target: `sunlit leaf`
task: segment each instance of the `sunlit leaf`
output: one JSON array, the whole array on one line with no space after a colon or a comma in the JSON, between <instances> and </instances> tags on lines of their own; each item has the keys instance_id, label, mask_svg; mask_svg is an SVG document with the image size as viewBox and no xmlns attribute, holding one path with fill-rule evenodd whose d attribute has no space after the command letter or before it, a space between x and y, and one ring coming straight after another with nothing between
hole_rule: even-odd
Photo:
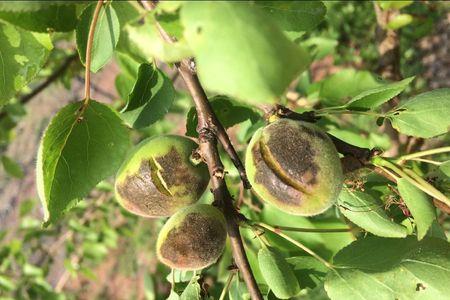
<instances>
[{"instance_id":1,"label":"sunlit leaf","mask_svg":"<svg viewBox=\"0 0 450 300\"><path fill-rule=\"evenodd\" d=\"M103 5L100 10L94 35L91 56L91 71L95 73L103 67L111 58L119 40L120 30L119 20L115 11L111 5ZM81 60L85 65L86 61L86 53L89 31L96 4L92 4L83 11L77 26L76 35L77 47Z\"/></svg>"},{"instance_id":2,"label":"sunlit leaf","mask_svg":"<svg viewBox=\"0 0 450 300\"><path fill-rule=\"evenodd\" d=\"M11 98L35 77L47 59L49 54L53 47L49 35L41 33L32 33L11 25L0 22L0 107L4 104Z\"/></svg>"},{"instance_id":3,"label":"sunlit leaf","mask_svg":"<svg viewBox=\"0 0 450 300\"><path fill-rule=\"evenodd\" d=\"M348 188L344 187L338 199L339 207L342 214L352 222L367 231L376 235L386 237L395 237L397 238L406 237L407 233L406 227L403 226L392 221L387 215L383 208L383 204L375 199L370 195L366 193L358 191L353 191Z\"/></svg>"},{"instance_id":4,"label":"sunlit leaf","mask_svg":"<svg viewBox=\"0 0 450 300\"><path fill-rule=\"evenodd\" d=\"M450 247L447 241L426 238L419 242L413 236L405 239L391 239L375 237L369 237L356 241L338 253L334 259L335 270L331 270L327 276L325 283L325 289L331 299L361 300L408 299L445 299L450 293L450 287L448 283L450 279Z\"/></svg>"},{"instance_id":5,"label":"sunlit leaf","mask_svg":"<svg viewBox=\"0 0 450 300\"><path fill-rule=\"evenodd\" d=\"M184 4L181 9L181 20L185 29L184 36L194 52L197 64L197 69L201 82L207 90L228 95L247 102L255 103L259 102L270 103L277 102L292 80L302 72L309 65L309 57L307 53L287 38L276 25L261 12L252 8L250 4L243 2L208 2L192 1Z\"/></svg>"},{"instance_id":6,"label":"sunlit leaf","mask_svg":"<svg viewBox=\"0 0 450 300\"><path fill-rule=\"evenodd\" d=\"M78 102L67 105L54 116L46 130L40 144L37 166L37 182L39 195L45 210L45 220L48 224L58 219L64 212L75 204L77 199L84 197L100 181L112 175L116 172L123 160L129 145L128 131L117 114L104 104L91 100L89 105L81 116L79 111L82 106L82 102Z\"/></svg>"},{"instance_id":7,"label":"sunlit leaf","mask_svg":"<svg viewBox=\"0 0 450 300\"><path fill-rule=\"evenodd\" d=\"M417 228L417 233L420 241L426 234L433 222L436 218L436 213L435 208L432 203L430 197L425 193L404 179L402 178L397 180L398 189L403 200L414 218L415 223Z\"/></svg>"},{"instance_id":8,"label":"sunlit leaf","mask_svg":"<svg viewBox=\"0 0 450 300\"><path fill-rule=\"evenodd\" d=\"M398 107L390 112L388 116L392 123L393 127L402 133L408 135L426 138L430 138L442 134L447 133L450 127L450 89L446 88L443 88L420 94L409 99L404 102Z\"/></svg>"}]
</instances>

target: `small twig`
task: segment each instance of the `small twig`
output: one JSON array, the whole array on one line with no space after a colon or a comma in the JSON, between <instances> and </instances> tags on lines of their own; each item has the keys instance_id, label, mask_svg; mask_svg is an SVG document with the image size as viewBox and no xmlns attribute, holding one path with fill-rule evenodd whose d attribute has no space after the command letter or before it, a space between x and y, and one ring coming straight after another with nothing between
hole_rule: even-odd
<instances>
[{"instance_id":1,"label":"small twig","mask_svg":"<svg viewBox=\"0 0 450 300\"><path fill-rule=\"evenodd\" d=\"M272 225L273 228L278 231L291 231L295 232L314 233L344 233L349 232L353 229L349 228L335 228L331 229L315 228L306 228L290 227L284 226ZM262 226L263 223L259 222L252 223L258 226Z\"/></svg>"},{"instance_id":2,"label":"small twig","mask_svg":"<svg viewBox=\"0 0 450 300\"><path fill-rule=\"evenodd\" d=\"M231 271L226 282L224 287L221 293L219 300L224 300L231 284L233 278L235 274L235 272Z\"/></svg>"},{"instance_id":3,"label":"small twig","mask_svg":"<svg viewBox=\"0 0 450 300\"><path fill-rule=\"evenodd\" d=\"M90 98L90 76L91 60L91 56L94 37L98 18L101 8L103 4L103 0L98 0L97 4L95 8L92 20L89 31L86 49L85 62L85 98L84 102L83 107L86 108L89 102Z\"/></svg>"},{"instance_id":4,"label":"small twig","mask_svg":"<svg viewBox=\"0 0 450 300\"><path fill-rule=\"evenodd\" d=\"M426 150L402 156L398 159L398 163L399 162L406 160L410 160L416 158L437 154L443 153L450 152L450 146L446 147L444 147Z\"/></svg>"},{"instance_id":5,"label":"small twig","mask_svg":"<svg viewBox=\"0 0 450 300\"><path fill-rule=\"evenodd\" d=\"M202 108L208 115L209 128L213 130L219 141L230 158L238 171L245 188L250 190L251 185L248 179L244 166L235 149L225 129L221 123L218 119L211 106L204 91L199 82L194 84L199 87L195 92L201 98L205 99L202 104ZM173 43L174 41L160 25L157 21L156 25L162 37L166 42ZM177 68L179 69L180 64L184 64L187 70L191 73L192 68L191 65L194 62L191 60L184 60L184 62L178 64ZM150 4L145 1L141 1L141 2L145 9L153 9L154 4L152 3ZM198 127L201 128L200 117ZM197 78L196 74L192 75Z\"/></svg>"},{"instance_id":6,"label":"small twig","mask_svg":"<svg viewBox=\"0 0 450 300\"><path fill-rule=\"evenodd\" d=\"M428 159L418 158L412 158L409 160L413 161L417 161L426 163L436 165L438 166L443 164L443 162L436 161Z\"/></svg>"},{"instance_id":7,"label":"small twig","mask_svg":"<svg viewBox=\"0 0 450 300\"><path fill-rule=\"evenodd\" d=\"M259 223L258 225L253 225L263 229L268 230L277 235L285 239L293 244L306 252L318 260L330 269L334 269L334 266L330 263L321 257L316 253L301 243L297 241L289 236L281 232L275 228L267 224L263 223Z\"/></svg>"},{"instance_id":8,"label":"small twig","mask_svg":"<svg viewBox=\"0 0 450 300\"><path fill-rule=\"evenodd\" d=\"M301 113L298 113L289 109L284 106L280 105L276 104L278 105L275 105L265 113L265 119L269 120L272 116L275 116L279 118L285 118L302 121L313 123L320 119L321 118L316 116L314 111L309 111Z\"/></svg>"}]
</instances>

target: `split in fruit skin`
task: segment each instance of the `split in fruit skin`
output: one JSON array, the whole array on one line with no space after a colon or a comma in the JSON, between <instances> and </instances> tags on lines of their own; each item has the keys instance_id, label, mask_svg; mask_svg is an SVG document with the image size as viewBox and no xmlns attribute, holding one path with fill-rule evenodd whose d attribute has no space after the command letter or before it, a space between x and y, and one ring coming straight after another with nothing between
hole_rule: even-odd
<instances>
[{"instance_id":1,"label":"split in fruit skin","mask_svg":"<svg viewBox=\"0 0 450 300\"><path fill-rule=\"evenodd\" d=\"M184 136L166 135L145 140L138 145L121 167L116 177L115 187L116 197L118 201L125 209L134 214L146 217L169 217L181 208L196 203L205 190L209 181L208 169L204 163L194 162L191 158L193 151L197 148L197 144L192 140Z\"/></svg>"},{"instance_id":2,"label":"split in fruit skin","mask_svg":"<svg viewBox=\"0 0 450 300\"><path fill-rule=\"evenodd\" d=\"M247 149L245 165L247 173L254 190L260 199L288 213L305 216L313 216L321 213L330 207L336 201L343 184L343 173L338 153L333 143L324 131L313 124L301 121L288 119L279 119L258 130L253 136Z\"/></svg>"}]
</instances>

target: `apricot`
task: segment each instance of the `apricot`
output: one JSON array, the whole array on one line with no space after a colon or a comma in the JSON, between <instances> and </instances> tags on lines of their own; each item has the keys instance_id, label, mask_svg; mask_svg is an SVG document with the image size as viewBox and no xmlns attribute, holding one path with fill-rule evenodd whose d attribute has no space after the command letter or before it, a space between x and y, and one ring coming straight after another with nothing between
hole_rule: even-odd
<instances>
[{"instance_id":1,"label":"apricot","mask_svg":"<svg viewBox=\"0 0 450 300\"><path fill-rule=\"evenodd\" d=\"M225 218L220 210L213 206L204 204L195 204L182 209L176 213L165 223L158 236L157 243L157 255L160 261L171 268L183 270L196 270L205 268L216 262L222 253L225 245L227 235Z\"/></svg>"},{"instance_id":2,"label":"apricot","mask_svg":"<svg viewBox=\"0 0 450 300\"><path fill-rule=\"evenodd\" d=\"M134 214L146 217L165 217L171 215L181 208L195 203L205 191L209 181L208 169L204 163L195 163L191 158L192 152L197 148L197 144L192 140L184 136L167 135L148 139L140 143L120 168L116 177L115 192L117 200L125 209Z\"/></svg>"},{"instance_id":3,"label":"apricot","mask_svg":"<svg viewBox=\"0 0 450 300\"><path fill-rule=\"evenodd\" d=\"M288 119L279 119L258 130L253 136L247 149L245 165L248 177L254 191L260 199L272 205L285 212L297 215L308 216L316 215L328 209L337 199L343 184L343 174L337 150L328 135L314 124Z\"/></svg>"}]
</instances>

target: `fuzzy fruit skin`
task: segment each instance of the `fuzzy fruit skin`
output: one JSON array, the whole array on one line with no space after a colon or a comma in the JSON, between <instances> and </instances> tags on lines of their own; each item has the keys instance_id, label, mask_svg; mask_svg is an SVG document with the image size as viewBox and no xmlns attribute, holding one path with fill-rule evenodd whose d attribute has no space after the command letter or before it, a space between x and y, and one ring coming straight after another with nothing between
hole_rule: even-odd
<instances>
[{"instance_id":1,"label":"fuzzy fruit skin","mask_svg":"<svg viewBox=\"0 0 450 300\"><path fill-rule=\"evenodd\" d=\"M313 124L289 119L279 119L263 128L259 129L253 136L247 149L245 164L248 178L255 192L261 200L273 205L283 211L294 215L309 216L320 214L330 207L337 200L343 184L343 174L338 152L330 139L320 128Z\"/></svg>"},{"instance_id":2,"label":"fuzzy fruit skin","mask_svg":"<svg viewBox=\"0 0 450 300\"><path fill-rule=\"evenodd\" d=\"M115 188L116 200L127 210L135 214L146 217L165 217L171 215L181 208L195 203L201 196L207 187L209 180L208 170L204 162L196 165L189 159L193 150L197 149L197 144L190 139L182 136L166 135L144 140L134 150L120 168L116 177Z\"/></svg>"},{"instance_id":3,"label":"fuzzy fruit skin","mask_svg":"<svg viewBox=\"0 0 450 300\"><path fill-rule=\"evenodd\" d=\"M204 204L195 204L182 209L169 218L159 233L157 241L157 256L160 261L171 268L182 270L197 270L205 268L215 263L222 253L225 246L226 238L226 222L222 212L213 206Z\"/></svg>"}]
</instances>

